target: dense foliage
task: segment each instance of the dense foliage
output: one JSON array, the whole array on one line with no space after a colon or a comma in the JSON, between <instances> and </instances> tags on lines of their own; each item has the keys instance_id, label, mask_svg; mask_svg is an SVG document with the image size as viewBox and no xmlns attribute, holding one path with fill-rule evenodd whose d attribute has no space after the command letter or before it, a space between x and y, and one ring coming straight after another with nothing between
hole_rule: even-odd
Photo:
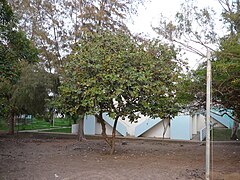
<instances>
[{"instance_id":1,"label":"dense foliage","mask_svg":"<svg viewBox=\"0 0 240 180\"><path fill-rule=\"evenodd\" d=\"M0 2L0 70L1 74L0 75L0 100L1 108L0 110L1 116L8 117L10 126L13 124L13 118L14 114L17 110L17 108L12 100L12 96L14 92L16 83L17 83L20 77L22 67L24 63L21 62L32 63L36 62L37 58L37 52L30 41L26 37L23 32L17 30L16 25L16 19L10 6L9 6L7 1L4 0ZM10 129L12 134L13 129Z\"/></svg>"},{"instance_id":2,"label":"dense foliage","mask_svg":"<svg viewBox=\"0 0 240 180\"><path fill-rule=\"evenodd\" d=\"M124 117L126 116L135 117L135 112L141 112L147 115L165 117L165 113L164 104L175 105L175 97L180 75L180 65L175 58L175 52L164 45L162 45L155 41L138 43L128 35L117 32L113 33L106 31L102 33L90 34L81 40L73 53L66 62L65 69L65 75L63 79L63 84L61 88L62 93L70 94L69 91L73 93L72 99L77 102L72 110L73 112L78 111L78 107L85 107L87 112L95 114L101 111L107 112L113 117ZM171 115L177 112L172 108Z\"/></svg>"},{"instance_id":3,"label":"dense foliage","mask_svg":"<svg viewBox=\"0 0 240 180\"><path fill-rule=\"evenodd\" d=\"M97 33L86 34L85 38L81 39L73 52L67 59L64 68L64 75L62 80L62 84L60 88L61 98L65 100L68 109L70 113L75 114L83 110L89 114L93 114L97 117L103 118L101 113L106 112L116 121L120 118L124 119L128 118L131 122L135 121L140 117L140 113L147 116L166 118L175 115L179 110L180 104L177 97L177 93L182 74L181 73L181 61L176 60L176 52L167 46L161 44L157 41L139 41L126 33L118 32L102 31Z\"/></svg>"}]
</instances>

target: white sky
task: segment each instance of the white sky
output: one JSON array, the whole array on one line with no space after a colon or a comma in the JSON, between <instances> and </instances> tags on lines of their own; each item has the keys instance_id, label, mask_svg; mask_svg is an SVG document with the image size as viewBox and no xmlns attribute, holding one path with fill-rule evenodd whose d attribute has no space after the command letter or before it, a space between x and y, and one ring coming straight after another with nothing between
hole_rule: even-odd
<instances>
[{"instance_id":1,"label":"white sky","mask_svg":"<svg viewBox=\"0 0 240 180\"><path fill-rule=\"evenodd\" d=\"M154 33L151 27L151 24L157 25L159 20L159 18L161 13L166 17L170 19L173 19L175 15L179 10L180 6L184 1L185 0L151 0L151 2L145 3L145 7L140 7L138 11L138 16L133 19L134 23L135 24L129 25L129 27L132 32L139 33L143 33L152 37L154 37ZM213 7L213 9L219 13L220 13L222 9L220 5L217 1L218 0L197 0L197 5L201 7ZM192 57L191 58L191 62L189 62L190 67L192 68L196 68L198 63L199 63L199 57L191 54L187 55ZM222 27L219 26L220 35L222 33L223 33Z\"/></svg>"},{"instance_id":2,"label":"white sky","mask_svg":"<svg viewBox=\"0 0 240 180\"><path fill-rule=\"evenodd\" d=\"M145 3L145 7L140 7L138 10L138 15L135 19L134 17L134 23L130 28L133 32L137 32L139 33L143 32L147 34L152 34L151 24L154 23L158 22L159 18L161 13L165 16L170 18L174 16L178 10L180 6L180 5L183 0L151 0L151 2Z\"/></svg>"}]
</instances>

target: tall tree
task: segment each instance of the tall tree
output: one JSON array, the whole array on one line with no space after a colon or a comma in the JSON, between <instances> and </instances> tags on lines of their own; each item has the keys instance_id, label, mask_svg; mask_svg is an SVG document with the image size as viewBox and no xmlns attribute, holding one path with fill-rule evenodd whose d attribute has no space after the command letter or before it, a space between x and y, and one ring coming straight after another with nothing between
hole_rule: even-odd
<instances>
[{"instance_id":1,"label":"tall tree","mask_svg":"<svg viewBox=\"0 0 240 180\"><path fill-rule=\"evenodd\" d=\"M53 0L49 1L44 0L36 1L29 0L29 1L22 0L18 1L13 0L9 2L12 4L13 8L18 15L20 20L19 23L19 28L25 31L30 39L31 39L40 50L41 61L45 66L49 72L53 73L61 64L61 58L62 58L61 54L64 53L64 48L68 42L66 40L67 29L64 20L68 19L65 13L64 15L64 10L69 9L62 6L64 1L57 1Z\"/></svg>"},{"instance_id":2,"label":"tall tree","mask_svg":"<svg viewBox=\"0 0 240 180\"><path fill-rule=\"evenodd\" d=\"M205 49L208 48L214 51L217 46L219 41L219 37L215 25L216 13L213 8L207 7L202 8L197 4L197 0L185 0L181 5L181 7L173 19L169 20L170 19L164 17L164 15L160 18L158 26L153 27L153 29L159 36L161 38L171 44L174 44L182 50L190 52L198 55L201 57L206 57L206 53Z\"/></svg>"},{"instance_id":3,"label":"tall tree","mask_svg":"<svg viewBox=\"0 0 240 180\"><path fill-rule=\"evenodd\" d=\"M129 15L136 12L137 5L143 2L143 0L138 1L130 0L60 0L59 1L53 0L41 0L37 1L33 0L11 0L10 2L21 19L20 24L20 28L26 31L28 35L35 43L37 47L41 49L41 56L43 62L50 72L56 72L62 63L62 58L71 52L73 45L79 40L80 40L84 32L95 31L99 29L110 29L113 31L117 29L121 29L126 30L126 20Z\"/></svg>"},{"instance_id":4,"label":"tall tree","mask_svg":"<svg viewBox=\"0 0 240 180\"><path fill-rule=\"evenodd\" d=\"M0 65L0 89L1 113L8 119L9 123L9 133L12 134L14 133L14 116L16 112L16 107L12 100L13 95L14 91L14 86L18 81L21 73L22 63L20 62L24 61L28 63L32 63L36 62L37 58L37 52L32 43L28 40L23 32L17 30L16 25L17 21L11 8L7 1L4 0L0 2Z\"/></svg>"},{"instance_id":5,"label":"tall tree","mask_svg":"<svg viewBox=\"0 0 240 180\"><path fill-rule=\"evenodd\" d=\"M214 10L209 8L198 9L194 0L186 0L182 7L181 11L177 13L174 21L168 22L164 20L161 21L160 26L155 28L156 32L171 43L175 43L179 45L181 49L185 49L196 54L200 55L200 58L206 58L205 53L200 50L207 48L212 51L213 77L212 82L213 82L212 91L213 95L212 97L214 105L232 109L235 115L234 121L237 127L239 115L239 63L239 33L240 25L239 21L240 13L240 6L237 0L235 4L228 0L218 0L223 9L222 16L214 19ZM205 98L206 100L205 86L206 62L200 64L197 70L192 72L189 76L190 79L187 82L190 87L189 89L192 95L188 97L195 100L193 104L194 108L205 108ZM224 22L223 28L227 30L225 35L221 38L217 36L217 32L215 26L219 18ZM236 133L231 135L236 137ZM212 47L215 42L215 48Z\"/></svg>"},{"instance_id":6,"label":"tall tree","mask_svg":"<svg viewBox=\"0 0 240 180\"><path fill-rule=\"evenodd\" d=\"M234 124L232 132L231 139L238 139L237 135L237 131L239 126L240 110L240 97L239 99L240 93L240 2L238 1L234 4L230 4L229 1L219 0L223 8L223 12L222 14L225 21L228 25L229 33L222 38L221 38L219 50L216 54L217 60L213 62L214 67L215 67L213 84L215 88L215 94L216 100L226 108L233 110L234 120Z\"/></svg>"}]
</instances>

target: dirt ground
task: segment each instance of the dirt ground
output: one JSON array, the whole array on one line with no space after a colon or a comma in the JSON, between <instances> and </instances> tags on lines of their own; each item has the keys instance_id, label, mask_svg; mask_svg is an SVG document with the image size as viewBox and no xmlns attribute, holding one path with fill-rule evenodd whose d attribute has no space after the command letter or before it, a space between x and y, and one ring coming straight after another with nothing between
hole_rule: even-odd
<instances>
[{"instance_id":1,"label":"dirt ground","mask_svg":"<svg viewBox=\"0 0 240 180\"><path fill-rule=\"evenodd\" d=\"M0 136L0 180L7 180L83 180L87 179L94 180L98 179L109 180L123 180L127 179L136 180L144 179L163 180L170 180L201 179L205 179L205 145L200 143L173 142L158 140L134 139L118 139L116 145L116 151L114 155L109 155L109 146L100 138L89 138L83 142L76 141L74 137L68 138L63 137L61 138L30 134L19 134L16 136ZM215 143L213 150L213 162L212 179L236 180L240 180L240 158L239 154L240 150L240 142L234 143Z\"/></svg>"}]
</instances>

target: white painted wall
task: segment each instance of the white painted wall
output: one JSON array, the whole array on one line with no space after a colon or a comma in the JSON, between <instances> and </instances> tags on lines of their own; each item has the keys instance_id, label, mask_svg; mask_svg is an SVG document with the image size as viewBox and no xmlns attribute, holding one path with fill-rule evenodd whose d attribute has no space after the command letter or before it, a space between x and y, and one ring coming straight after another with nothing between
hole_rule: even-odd
<instances>
[{"instance_id":1,"label":"white painted wall","mask_svg":"<svg viewBox=\"0 0 240 180\"><path fill-rule=\"evenodd\" d=\"M95 133L97 135L101 135L102 131L102 128L100 123L96 122ZM106 134L108 135L112 135L112 127L106 123ZM116 136L122 136L117 132L116 132Z\"/></svg>"},{"instance_id":2,"label":"white painted wall","mask_svg":"<svg viewBox=\"0 0 240 180\"><path fill-rule=\"evenodd\" d=\"M197 134L197 128L198 130L197 125L197 115L195 114L193 115L192 116L192 134Z\"/></svg>"},{"instance_id":3,"label":"white painted wall","mask_svg":"<svg viewBox=\"0 0 240 180\"><path fill-rule=\"evenodd\" d=\"M125 118L125 120L119 119L119 122L123 123L126 126L128 134L127 136L133 136L134 138L135 132L135 127L142 123L144 121L150 117L142 116L138 120L138 122L135 122L131 123L128 118ZM145 137L163 137L163 132L164 130L163 126L163 122L161 122L155 126L148 131L143 134L142 136ZM102 133L102 128L100 123L96 122L96 127L95 132L98 136L99 135ZM168 127L169 121L167 120L165 120L165 125L168 126L165 136L165 138L169 138L170 136L170 130L169 125ZM111 135L112 133L112 127L110 126L106 123L106 131L107 135ZM116 135L122 136L118 133Z\"/></svg>"},{"instance_id":4,"label":"white painted wall","mask_svg":"<svg viewBox=\"0 0 240 180\"><path fill-rule=\"evenodd\" d=\"M197 114L193 116L193 129L194 127L194 118L196 118L197 124L197 131L198 131L206 126L205 123L205 116L204 116L201 114ZM211 121L212 123L216 123L217 124L213 127L225 128L226 127L214 119L212 118L211 117ZM194 128L193 131L193 135L195 131L195 130Z\"/></svg>"},{"instance_id":5,"label":"white painted wall","mask_svg":"<svg viewBox=\"0 0 240 180\"><path fill-rule=\"evenodd\" d=\"M135 127L142 123L144 121L149 118L149 117L141 115L138 115L141 117L136 121L138 122L133 122L131 123L128 118L125 118L125 120L120 120L126 127L127 128L128 136L133 136L134 138L135 134Z\"/></svg>"},{"instance_id":6,"label":"white painted wall","mask_svg":"<svg viewBox=\"0 0 240 180\"><path fill-rule=\"evenodd\" d=\"M190 120L189 125L190 134L197 134L201 129L205 127L205 117L201 114L196 114L192 116ZM125 120L119 119L119 123L120 121L127 129L127 136L135 136L135 127L142 123L146 120L150 118L145 116L140 116L142 117L138 119L138 122L134 122L132 123L128 121L130 120L126 118ZM164 127L163 126L163 121L162 121L150 129L146 132L141 135L143 137L150 137L163 138ZM95 134L97 135L101 135L102 131L102 129L101 124L96 121L95 122ZM167 130L165 134L165 138L170 138L171 134L170 134L171 129L169 125L169 120L164 120L165 126L167 126ZM106 123L106 131L107 135L111 135L112 133L112 127ZM212 119L213 124L214 123L218 123L213 127L224 127L224 126L216 121L217 120ZM76 134L78 130L78 124L73 127L72 129L72 133ZM121 136L121 134L117 132L116 134L117 136Z\"/></svg>"},{"instance_id":7,"label":"white painted wall","mask_svg":"<svg viewBox=\"0 0 240 180\"><path fill-rule=\"evenodd\" d=\"M72 133L73 134L77 134L78 132L79 124L72 124L71 134Z\"/></svg>"},{"instance_id":8,"label":"white painted wall","mask_svg":"<svg viewBox=\"0 0 240 180\"><path fill-rule=\"evenodd\" d=\"M198 114L196 115L197 117L197 131L199 131L206 126L205 123L205 116L201 115L203 114Z\"/></svg>"},{"instance_id":9,"label":"white painted wall","mask_svg":"<svg viewBox=\"0 0 240 180\"><path fill-rule=\"evenodd\" d=\"M163 134L164 130L163 121L160 122L160 123L153 127L149 130L140 136L145 137L154 137L163 138ZM165 134L164 138L170 138L170 133L169 120L165 119L164 122L164 123L167 128L167 130Z\"/></svg>"}]
</instances>

